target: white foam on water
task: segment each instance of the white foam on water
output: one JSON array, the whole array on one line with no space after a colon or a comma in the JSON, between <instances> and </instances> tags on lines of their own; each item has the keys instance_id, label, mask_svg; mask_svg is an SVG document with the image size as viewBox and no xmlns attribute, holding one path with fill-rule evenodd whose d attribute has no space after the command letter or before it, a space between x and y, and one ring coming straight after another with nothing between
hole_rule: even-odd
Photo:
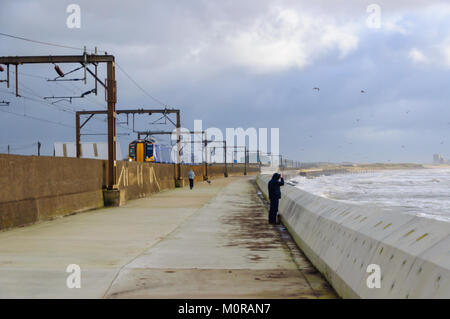
<instances>
[{"instance_id":1,"label":"white foam on water","mask_svg":"<svg viewBox=\"0 0 450 319\"><path fill-rule=\"evenodd\" d=\"M416 170L388 170L371 173L351 174L340 174L313 178L297 177L292 180L298 182L297 187L313 194L335 200L360 204L370 204L396 210L400 207L399 211L424 217L437 219L450 222L450 169L418 169Z\"/></svg>"}]
</instances>

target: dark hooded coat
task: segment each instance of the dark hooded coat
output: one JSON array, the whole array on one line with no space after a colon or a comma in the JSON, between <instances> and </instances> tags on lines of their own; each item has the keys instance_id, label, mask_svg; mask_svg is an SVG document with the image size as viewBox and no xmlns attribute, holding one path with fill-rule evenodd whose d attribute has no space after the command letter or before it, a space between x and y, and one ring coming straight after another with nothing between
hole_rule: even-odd
<instances>
[{"instance_id":1,"label":"dark hooded coat","mask_svg":"<svg viewBox=\"0 0 450 319\"><path fill-rule=\"evenodd\" d=\"M271 200L280 199L281 197L281 192L280 187L284 185L284 180L282 177L280 181L279 180L281 175L278 173L274 173L271 180L269 181L268 185L269 199Z\"/></svg>"}]
</instances>

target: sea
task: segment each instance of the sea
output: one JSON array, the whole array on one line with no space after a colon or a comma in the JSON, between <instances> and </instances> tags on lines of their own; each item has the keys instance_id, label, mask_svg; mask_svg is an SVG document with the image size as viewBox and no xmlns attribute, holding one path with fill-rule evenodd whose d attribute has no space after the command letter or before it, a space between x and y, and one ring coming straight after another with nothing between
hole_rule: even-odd
<instances>
[{"instance_id":1,"label":"sea","mask_svg":"<svg viewBox=\"0 0 450 319\"><path fill-rule=\"evenodd\" d=\"M329 199L356 204L367 204L384 208L393 212L410 214L450 222L450 168L443 169L386 170L368 173L346 174L340 174L310 178L300 176L293 179L296 183L296 187L313 194Z\"/></svg>"}]
</instances>

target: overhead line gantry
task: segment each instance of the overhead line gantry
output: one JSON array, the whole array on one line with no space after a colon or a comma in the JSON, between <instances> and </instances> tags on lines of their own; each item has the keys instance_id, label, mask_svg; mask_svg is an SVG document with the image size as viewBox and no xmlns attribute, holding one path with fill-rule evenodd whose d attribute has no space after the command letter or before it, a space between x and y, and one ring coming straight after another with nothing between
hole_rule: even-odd
<instances>
[{"instance_id":1,"label":"overhead line gantry","mask_svg":"<svg viewBox=\"0 0 450 319\"><path fill-rule=\"evenodd\" d=\"M176 114L176 119L175 123L169 119L170 122L176 127L177 141L177 179L181 179L181 164L180 155L181 147L180 143L181 139L181 130L180 132L181 124L181 111L178 109L147 109L141 108L139 109L126 109L116 110L116 115L123 114L146 114L150 115L155 114L162 114L165 116L172 114ZM94 110L90 111L76 111L76 153L78 158L81 157L81 128L94 116L100 114L107 114L107 110ZM82 123L80 119L81 115L89 115L87 119ZM166 134L169 132L165 132Z\"/></svg>"},{"instance_id":2,"label":"overhead line gantry","mask_svg":"<svg viewBox=\"0 0 450 319\"><path fill-rule=\"evenodd\" d=\"M115 75L115 60L113 55L104 54L106 55L88 54L86 52L82 55L38 56L14 56L0 57L0 64L7 65L7 84L9 88L9 66L14 64L15 68L16 96L19 96L18 73L18 66L25 64L53 64L78 63L82 64L95 79L96 83L100 83L106 90L106 94L108 122L108 173L107 190L118 190L117 181L116 144L116 118L117 114L116 109L117 93ZM94 74L87 69L87 64L92 64L96 65L99 63L106 63L107 67L107 73L106 82L104 83Z\"/></svg>"}]
</instances>

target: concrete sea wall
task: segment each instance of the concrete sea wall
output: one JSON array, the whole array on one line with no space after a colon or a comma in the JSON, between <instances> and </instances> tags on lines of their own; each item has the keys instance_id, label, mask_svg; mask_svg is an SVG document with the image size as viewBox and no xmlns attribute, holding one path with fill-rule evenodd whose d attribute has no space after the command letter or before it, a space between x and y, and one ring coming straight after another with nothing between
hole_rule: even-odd
<instances>
[{"instance_id":1,"label":"concrete sea wall","mask_svg":"<svg viewBox=\"0 0 450 319\"><path fill-rule=\"evenodd\" d=\"M144 197L160 191L167 189L175 188L174 177L176 173L176 166L172 164L160 164L146 163L146 164L135 162L119 161L117 165L118 182L117 183L121 192L122 202L133 199ZM107 175L106 169L103 174Z\"/></svg>"},{"instance_id":2,"label":"concrete sea wall","mask_svg":"<svg viewBox=\"0 0 450 319\"><path fill-rule=\"evenodd\" d=\"M148 196L161 190L175 188L175 180L177 172L177 168L175 164L165 164L141 163L121 161L118 164L118 183L121 193L122 201ZM181 166L181 175L182 179L179 182L181 187L189 186L188 173L191 168L195 174L195 182L203 182L206 174L206 170L205 165L189 165L185 164ZM223 164L208 165L208 178L211 179L224 177L225 168ZM227 171L229 176L243 176L245 169L244 164L227 164ZM259 165L247 165L247 175L255 175L259 173ZM106 170L104 174L106 177ZM106 169L106 165L103 167Z\"/></svg>"},{"instance_id":3,"label":"concrete sea wall","mask_svg":"<svg viewBox=\"0 0 450 319\"><path fill-rule=\"evenodd\" d=\"M4 155L0 154L0 229L8 228L30 224L38 221L51 219L56 216L66 215L77 211L103 207L102 187L103 183L103 162L98 160L67 158Z\"/></svg>"},{"instance_id":4,"label":"concrete sea wall","mask_svg":"<svg viewBox=\"0 0 450 319\"><path fill-rule=\"evenodd\" d=\"M316 196L289 185L285 185L282 190L283 196L280 202L279 211L282 221L299 246L314 265L327 279L342 298L450 298L450 223L405 214L398 211L388 211L365 205L355 205L339 202ZM381 288L368 288L367 280L371 274L368 270L368 265L376 265L380 266ZM267 186L270 176L258 175L257 182L263 193L267 196Z\"/></svg>"},{"instance_id":5,"label":"concrete sea wall","mask_svg":"<svg viewBox=\"0 0 450 319\"><path fill-rule=\"evenodd\" d=\"M0 154L0 230L31 224L82 211L103 207L104 203L103 189L107 181L107 162L101 160L58 157L45 157L10 155ZM177 168L175 164L140 163L124 161L117 161L118 184L122 203L132 199L148 196L153 193L168 189L175 188L175 180L177 176ZM205 165L181 165L181 179L180 186L188 185L187 173L191 167L195 171L197 183L204 180ZM208 176L215 178L224 176L224 164L208 165ZM232 175L244 175L244 164L229 165ZM260 171L258 166L247 167L248 174L256 174Z\"/></svg>"}]
</instances>

